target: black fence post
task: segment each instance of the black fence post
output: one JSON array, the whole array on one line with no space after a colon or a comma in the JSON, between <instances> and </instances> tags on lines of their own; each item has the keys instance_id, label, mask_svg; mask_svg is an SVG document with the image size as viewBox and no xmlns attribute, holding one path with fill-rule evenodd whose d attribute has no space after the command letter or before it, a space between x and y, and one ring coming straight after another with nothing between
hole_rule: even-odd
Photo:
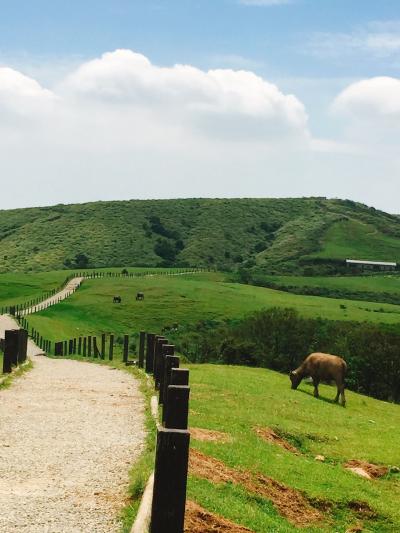
<instances>
[{"instance_id":1,"label":"black fence post","mask_svg":"<svg viewBox=\"0 0 400 533\"><path fill-rule=\"evenodd\" d=\"M78 340L78 355L82 355L82 337L79 337Z\"/></svg>"},{"instance_id":2,"label":"black fence post","mask_svg":"<svg viewBox=\"0 0 400 533\"><path fill-rule=\"evenodd\" d=\"M68 354L71 355L73 354L73 339L70 339L69 342L68 350Z\"/></svg>"},{"instance_id":3,"label":"black fence post","mask_svg":"<svg viewBox=\"0 0 400 533\"><path fill-rule=\"evenodd\" d=\"M146 333L143 331L141 331L139 337L139 353L138 364L139 368L143 368L144 364L144 358L145 352L144 354L145 345Z\"/></svg>"},{"instance_id":4,"label":"black fence post","mask_svg":"<svg viewBox=\"0 0 400 533\"><path fill-rule=\"evenodd\" d=\"M114 340L114 335L112 334L110 334L109 341L109 360L112 361L113 359Z\"/></svg>"},{"instance_id":5,"label":"black fence post","mask_svg":"<svg viewBox=\"0 0 400 533\"><path fill-rule=\"evenodd\" d=\"M73 354L76 354L77 352L77 340L75 337L73 340Z\"/></svg>"},{"instance_id":6,"label":"black fence post","mask_svg":"<svg viewBox=\"0 0 400 533\"><path fill-rule=\"evenodd\" d=\"M166 415L168 408L169 404L168 397L169 387L171 383L171 372L173 368L179 368L179 364L180 362L179 357L171 355L165 355L164 376L164 380L163 387L162 396L163 402L162 400L163 409L162 416L162 420L164 423L166 419ZM168 426L177 429L186 429L187 427L182 428L181 426Z\"/></svg>"},{"instance_id":7,"label":"black fence post","mask_svg":"<svg viewBox=\"0 0 400 533\"><path fill-rule=\"evenodd\" d=\"M4 345L3 366L3 373L12 373L12 365L17 365L18 361L18 330L6 330L5 333Z\"/></svg>"},{"instance_id":8,"label":"black fence post","mask_svg":"<svg viewBox=\"0 0 400 533\"><path fill-rule=\"evenodd\" d=\"M92 337L90 336L88 336L87 345L87 356L90 357L92 356Z\"/></svg>"},{"instance_id":9,"label":"black fence post","mask_svg":"<svg viewBox=\"0 0 400 533\"><path fill-rule=\"evenodd\" d=\"M157 444L154 477L153 499L151 517L150 533L183 533L185 512L190 433L186 430L159 428L157 434Z\"/></svg>"},{"instance_id":10,"label":"black fence post","mask_svg":"<svg viewBox=\"0 0 400 533\"><path fill-rule=\"evenodd\" d=\"M189 383L189 370L184 368L172 368L171 371L171 385L188 385Z\"/></svg>"},{"instance_id":11,"label":"black fence post","mask_svg":"<svg viewBox=\"0 0 400 533\"><path fill-rule=\"evenodd\" d=\"M165 428L187 429L188 425L189 400L190 390L189 386L170 385L168 388L167 403L166 409L164 409L165 413Z\"/></svg>"},{"instance_id":12,"label":"black fence post","mask_svg":"<svg viewBox=\"0 0 400 533\"><path fill-rule=\"evenodd\" d=\"M126 364L128 362L129 348L129 335L124 335L123 354L123 362Z\"/></svg>"},{"instance_id":13,"label":"black fence post","mask_svg":"<svg viewBox=\"0 0 400 533\"><path fill-rule=\"evenodd\" d=\"M168 341L165 337L161 336L156 336L155 347L154 351L153 372L154 379L155 385L155 389L158 390L160 386L161 376L160 377L161 365L161 359L163 356L163 345L168 345Z\"/></svg>"},{"instance_id":14,"label":"black fence post","mask_svg":"<svg viewBox=\"0 0 400 533\"><path fill-rule=\"evenodd\" d=\"M98 357L99 353L99 351L97 345L97 339L94 335L92 338L93 350L93 357L96 358Z\"/></svg>"},{"instance_id":15,"label":"black fence post","mask_svg":"<svg viewBox=\"0 0 400 533\"><path fill-rule=\"evenodd\" d=\"M25 329L21 329L19 330L18 331L18 364L20 364L25 362L27 357L27 351L28 333Z\"/></svg>"},{"instance_id":16,"label":"black fence post","mask_svg":"<svg viewBox=\"0 0 400 533\"><path fill-rule=\"evenodd\" d=\"M105 358L106 344L106 334L103 333L101 337L101 357L104 361Z\"/></svg>"},{"instance_id":17,"label":"black fence post","mask_svg":"<svg viewBox=\"0 0 400 533\"><path fill-rule=\"evenodd\" d=\"M162 404L164 403L164 392L165 372L165 363L166 357L174 354L174 350L175 346L166 344L162 346L162 351L160 359L159 382L159 403Z\"/></svg>"},{"instance_id":18,"label":"black fence post","mask_svg":"<svg viewBox=\"0 0 400 533\"><path fill-rule=\"evenodd\" d=\"M84 337L83 340L83 354L82 352L83 357L86 357L87 353L87 337Z\"/></svg>"},{"instance_id":19,"label":"black fence post","mask_svg":"<svg viewBox=\"0 0 400 533\"><path fill-rule=\"evenodd\" d=\"M145 369L146 373L152 373L153 371L153 366L154 348L155 334L153 333L148 333L147 336L147 347L146 352Z\"/></svg>"}]
</instances>

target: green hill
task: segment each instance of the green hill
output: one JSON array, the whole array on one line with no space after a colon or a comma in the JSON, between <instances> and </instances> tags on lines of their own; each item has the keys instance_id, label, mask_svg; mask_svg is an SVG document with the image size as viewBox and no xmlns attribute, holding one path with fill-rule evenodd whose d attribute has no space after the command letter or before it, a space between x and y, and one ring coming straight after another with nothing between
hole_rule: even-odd
<instances>
[{"instance_id":1,"label":"green hill","mask_svg":"<svg viewBox=\"0 0 400 533\"><path fill-rule=\"evenodd\" d=\"M328 200L321 198L297 199L219 199L141 200L102 202L0 211L0 272L47 270L70 268L130 265L143 266L208 266L223 269L233 269L240 265L268 272L291 272L302 273L307 268L320 272L335 268L348 256L363 259L400 260L400 218L347 200Z\"/></svg>"}]
</instances>

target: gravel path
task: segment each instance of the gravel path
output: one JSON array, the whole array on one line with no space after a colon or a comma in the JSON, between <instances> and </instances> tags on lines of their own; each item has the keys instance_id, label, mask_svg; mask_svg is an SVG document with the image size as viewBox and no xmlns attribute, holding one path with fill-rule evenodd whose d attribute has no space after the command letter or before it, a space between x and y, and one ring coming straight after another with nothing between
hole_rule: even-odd
<instances>
[{"instance_id":1,"label":"gravel path","mask_svg":"<svg viewBox=\"0 0 400 533\"><path fill-rule=\"evenodd\" d=\"M35 306L28 308L20 312L22 316L30 314L40 310L42 310L57 303L61 300L68 298L80 285L85 278L83 277L75 277L68 282L62 290L58 292L54 295L44 300Z\"/></svg>"},{"instance_id":2,"label":"gravel path","mask_svg":"<svg viewBox=\"0 0 400 533\"><path fill-rule=\"evenodd\" d=\"M138 389L138 382L128 374L110 367L83 362L51 359L38 355L42 352L30 341L29 353L34 362L34 368L13 382L11 388L0 391L0 532L53 533L109 533L121 531L118 515L126 500L129 469L141 452L145 436L144 421L144 400ZM0 337L12 324L12 319L0 315Z\"/></svg>"}]
</instances>

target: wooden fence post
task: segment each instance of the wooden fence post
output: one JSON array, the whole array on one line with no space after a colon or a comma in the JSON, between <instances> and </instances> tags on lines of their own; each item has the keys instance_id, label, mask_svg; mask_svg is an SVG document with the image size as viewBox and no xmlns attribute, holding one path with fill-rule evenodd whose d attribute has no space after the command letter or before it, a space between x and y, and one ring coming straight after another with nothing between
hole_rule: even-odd
<instances>
[{"instance_id":1,"label":"wooden fence post","mask_svg":"<svg viewBox=\"0 0 400 533\"><path fill-rule=\"evenodd\" d=\"M171 385L188 385L189 383L189 370L184 368L172 368L171 371Z\"/></svg>"},{"instance_id":2,"label":"wooden fence post","mask_svg":"<svg viewBox=\"0 0 400 533\"><path fill-rule=\"evenodd\" d=\"M168 408L168 393L169 387L171 380L171 372L173 368L179 368L180 361L178 356L166 355L165 357L164 370L163 391L160 391L162 395L162 401L163 409L162 416L162 420L164 423L166 419L166 415ZM183 428L179 426L168 426L177 429L187 429L187 427Z\"/></svg>"},{"instance_id":3,"label":"wooden fence post","mask_svg":"<svg viewBox=\"0 0 400 533\"><path fill-rule=\"evenodd\" d=\"M28 333L25 329L22 329L18 330L18 364L25 362L27 357L27 351Z\"/></svg>"},{"instance_id":4,"label":"wooden fence post","mask_svg":"<svg viewBox=\"0 0 400 533\"><path fill-rule=\"evenodd\" d=\"M87 347L87 353L88 357L91 357L92 355L92 337L90 336L88 336Z\"/></svg>"},{"instance_id":5,"label":"wooden fence post","mask_svg":"<svg viewBox=\"0 0 400 533\"><path fill-rule=\"evenodd\" d=\"M123 362L126 364L128 362L129 350L129 335L124 335L123 352Z\"/></svg>"},{"instance_id":6,"label":"wooden fence post","mask_svg":"<svg viewBox=\"0 0 400 533\"><path fill-rule=\"evenodd\" d=\"M97 359L100 354L97 345L97 339L94 335L92 338L93 348L93 357Z\"/></svg>"},{"instance_id":7,"label":"wooden fence post","mask_svg":"<svg viewBox=\"0 0 400 533\"><path fill-rule=\"evenodd\" d=\"M73 340L73 354L76 354L77 352L77 340L75 337Z\"/></svg>"},{"instance_id":8,"label":"wooden fence post","mask_svg":"<svg viewBox=\"0 0 400 533\"><path fill-rule=\"evenodd\" d=\"M159 403L163 405L164 399L164 392L165 370L165 360L167 355L173 355L175 346L167 344L162 346L162 354L160 358L160 372L159 377L160 375L159 390Z\"/></svg>"},{"instance_id":9,"label":"wooden fence post","mask_svg":"<svg viewBox=\"0 0 400 533\"><path fill-rule=\"evenodd\" d=\"M161 360L163 356L163 345L167 345L168 341L165 337L161 336L156 336L155 347L154 352L153 373L155 385L155 389L158 390L160 386L161 375L160 377L161 367L162 363Z\"/></svg>"},{"instance_id":10,"label":"wooden fence post","mask_svg":"<svg viewBox=\"0 0 400 533\"><path fill-rule=\"evenodd\" d=\"M87 339L86 335L83 339L83 354L82 352L83 357L86 357L87 355Z\"/></svg>"},{"instance_id":11,"label":"wooden fence post","mask_svg":"<svg viewBox=\"0 0 400 533\"><path fill-rule=\"evenodd\" d=\"M104 332L101 337L101 357L104 361L105 358L106 344L106 335Z\"/></svg>"},{"instance_id":12,"label":"wooden fence post","mask_svg":"<svg viewBox=\"0 0 400 533\"><path fill-rule=\"evenodd\" d=\"M168 389L167 402L167 407L165 410L165 428L187 429L188 425L189 400L190 390L190 386L169 385Z\"/></svg>"},{"instance_id":13,"label":"wooden fence post","mask_svg":"<svg viewBox=\"0 0 400 533\"><path fill-rule=\"evenodd\" d=\"M70 339L69 341L68 354L71 355L73 354L73 339Z\"/></svg>"},{"instance_id":14,"label":"wooden fence post","mask_svg":"<svg viewBox=\"0 0 400 533\"><path fill-rule=\"evenodd\" d=\"M144 354L145 344L146 334L144 331L140 331L139 340L139 355L138 364L139 368L143 368L144 364Z\"/></svg>"},{"instance_id":15,"label":"wooden fence post","mask_svg":"<svg viewBox=\"0 0 400 533\"><path fill-rule=\"evenodd\" d=\"M186 430L159 428L157 434L157 442L155 466L153 496L151 518L150 533L183 533L185 511L190 433Z\"/></svg>"},{"instance_id":16,"label":"wooden fence post","mask_svg":"<svg viewBox=\"0 0 400 533\"><path fill-rule=\"evenodd\" d=\"M3 373L11 373L13 365L18 365L18 330L6 330L5 333L4 345L3 366Z\"/></svg>"},{"instance_id":17,"label":"wooden fence post","mask_svg":"<svg viewBox=\"0 0 400 533\"><path fill-rule=\"evenodd\" d=\"M109 341L109 360L111 361L113 360L113 356L114 340L114 335L112 334L110 334Z\"/></svg>"},{"instance_id":18,"label":"wooden fence post","mask_svg":"<svg viewBox=\"0 0 400 533\"><path fill-rule=\"evenodd\" d=\"M145 369L146 373L152 373L153 371L153 366L154 348L155 334L153 333L148 333L147 336L147 343L146 356Z\"/></svg>"},{"instance_id":19,"label":"wooden fence post","mask_svg":"<svg viewBox=\"0 0 400 533\"><path fill-rule=\"evenodd\" d=\"M79 337L78 340L78 355L81 355L82 353L82 337Z\"/></svg>"}]
</instances>

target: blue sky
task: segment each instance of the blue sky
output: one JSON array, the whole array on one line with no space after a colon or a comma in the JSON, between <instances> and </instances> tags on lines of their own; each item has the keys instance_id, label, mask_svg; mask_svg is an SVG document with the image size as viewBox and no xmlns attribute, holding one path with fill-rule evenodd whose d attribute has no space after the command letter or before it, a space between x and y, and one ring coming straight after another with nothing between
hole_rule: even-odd
<instances>
[{"instance_id":1,"label":"blue sky","mask_svg":"<svg viewBox=\"0 0 400 533\"><path fill-rule=\"evenodd\" d=\"M172 163L170 177L175 183L170 194L160 175L166 164L161 144L146 145L146 151L160 156L160 169L140 154L140 163L126 150L122 156L120 151L126 140L127 124L117 123L114 103L103 103L87 117L86 128L92 127L100 115L111 113L113 126L126 134L114 152L108 155L108 161L99 162L95 155L96 133L86 130L91 143L73 147L67 138L60 138L58 146L66 149L70 158L78 150L88 176L87 181L74 165L65 165L63 150L50 161L44 161L45 150L39 146L31 166L39 175L30 174L25 197L3 199L2 207L41 203L35 195L35 178L52 188L44 202L94 200L90 192L97 177L100 198L132 197L209 195L228 196L309 195L348 196L393 211L399 210L392 198L400 166L393 137L398 134L399 116L397 95L400 66L400 5L398 0L200 0L188 1L62 0L0 1L0 65L3 69L3 85L10 88L10 69L24 76L24 84L33 80L56 101L66 103L63 112L72 111L65 120L82 132L85 126L73 122L72 101L66 81L79 67L118 49L124 49L145 56L153 66L171 68L176 64L190 65L205 73L210 70L247 70L267 83L276 85L285 98L292 93L304 107L303 133L313 142L312 149L290 143L294 162L292 168L278 150L270 140L258 136L254 143L265 142L263 153L253 154L245 137L234 145L219 120L208 131L208 148L196 139L185 149L184 164ZM217 180L220 186L188 187L185 179L201 158L202 149L204 153L204 175L213 167L213 184ZM0 75L0 112L18 133L20 143L10 147L15 158L26 149L21 138L32 134L32 119L25 123L11 121L9 108L1 107L1 79ZM149 116L143 117L143 106L133 112L130 94L138 88L124 80L125 100L131 121L142 120L149 129ZM54 169L77 178L81 193L70 194L54 176ZM0 151L0 163L18 179L27 179L25 167L16 165ZM225 159L215 171L215 144L210 132L217 131ZM240 118L231 116L228 123L247 130L248 118L246 109ZM133 72L135 68L133 59L126 56L113 63ZM117 187L107 189L107 171L117 168ZM381 196L375 186L364 191L363 179L370 183L386 180ZM251 91L246 96L235 80L244 107L258 96ZM191 130L182 135L190 137L198 126L199 117L191 118ZM248 171L254 173L247 190L241 183ZM185 88L189 80L178 76L173 83ZM278 178L265 178L265 164ZM380 77L388 80L381 86L368 81ZM151 123L160 134L166 126L165 117L161 126ZM187 116L181 116L179 123L183 130L187 125ZM104 158L104 149L99 141L97 157ZM394 99L389 113L385 106L389 97ZM377 133L370 138L365 137L367 127ZM124 161L125 168L118 171L118 161ZM162 71L154 69L153 76L163 76ZM321 181L321 173L329 169L326 179ZM229 88L229 81L224 82L224 95ZM79 114L85 115L85 108L79 107ZM165 86L159 85L160 99ZM367 80L367 85L351 86ZM75 75L74 92L78 83ZM230 182L224 173L230 173Z\"/></svg>"},{"instance_id":2,"label":"blue sky","mask_svg":"<svg viewBox=\"0 0 400 533\"><path fill-rule=\"evenodd\" d=\"M367 53L355 63L349 53L329 61L312 53L309 48L313 35L323 33L334 35L345 34L350 35L358 31L366 31L371 22L400 20L400 8L398 0L296 0L278 5L260 5L235 0L153 1L100 0L70 1L57 0L13 1L1 0L0 49L3 56L23 55L43 57L91 57L116 48L130 48L151 57L153 62L169 64L177 62L186 62L205 68L230 64L229 57L241 57L262 74L277 76L296 76L339 77L375 75L398 72L399 66L395 67L387 57L382 61Z\"/></svg>"}]
</instances>

